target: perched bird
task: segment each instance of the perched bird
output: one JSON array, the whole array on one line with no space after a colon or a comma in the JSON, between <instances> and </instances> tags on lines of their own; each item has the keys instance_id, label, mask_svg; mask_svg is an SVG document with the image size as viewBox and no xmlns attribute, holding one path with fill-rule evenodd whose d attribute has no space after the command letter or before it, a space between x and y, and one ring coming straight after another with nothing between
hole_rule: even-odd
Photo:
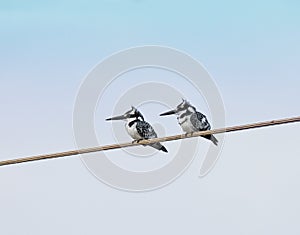
<instances>
[{"instance_id":1,"label":"perched bird","mask_svg":"<svg viewBox=\"0 0 300 235\"><path fill-rule=\"evenodd\" d=\"M145 121L143 116L136 108L132 106L131 110L127 111L123 115L110 118L107 118L106 121L115 120L124 120L126 121L125 128L130 136L135 140L132 142L139 142L140 140L147 139L157 138L157 135L153 128L149 123ZM160 150L164 152L168 152L167 150L161 143L157 142L157 143L150 144L150 146L158 150Z\"/></svg>"},{"instance_id":2,"label":"perched bird","mask_svg":"<svg viewBox=\"0 0 300 235\"><path fill-rule=\"evenodd\" d=\"M198 131L204 131L212 129L205 115L197 111L195 107L191 105L188 101L182 99L182 102L173 110L160 114L160 116L173 115L173 114L177 115L178 124L179 124L184 132L188 133L192 133ZM218 144L218 140L212 135L208 135L204 136L201 137L203 137L210 140L216 145Z\"/></svg>"}]
</instances>

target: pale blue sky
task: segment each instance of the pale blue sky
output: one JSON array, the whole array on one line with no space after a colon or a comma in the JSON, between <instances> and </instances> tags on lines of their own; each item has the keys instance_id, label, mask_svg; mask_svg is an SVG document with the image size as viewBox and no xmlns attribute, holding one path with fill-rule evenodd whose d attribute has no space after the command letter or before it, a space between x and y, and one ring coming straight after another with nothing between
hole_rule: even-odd
<instances>
[{"instance_id":1,"label":"pale blue sky","mask_svg":"<svg viewBox=\"0 0 300 235\"><path fill-rule=\"evenodd\" d=\"M168 46L184 51L202 63L217 83L224 100L228 125L299 115L300 61L300 5L296 0L278 1L199 1L102 0L98 1L0 1L0 32L1 38L0 75L1 79L0 94L1 113L0 120L0 160L51 152L74 149L72 122L73 105L80 85L89 70L107 56L125 48L150 44ZM270 129L250 131L228 135L220 160L213 171L204 179L197 178L203 156L197 157L185 174L166 188L152 192L138 194L122 192L108 187L97 180L87 171L78 157L47 161L0 168L0 199L3 203L0 214L2 234L114 234L118 233L145 234L171 233L176 234L221 234L299 234L300 198L299 183L299 125L289 125Z\"/></svg>"}]
</instances>

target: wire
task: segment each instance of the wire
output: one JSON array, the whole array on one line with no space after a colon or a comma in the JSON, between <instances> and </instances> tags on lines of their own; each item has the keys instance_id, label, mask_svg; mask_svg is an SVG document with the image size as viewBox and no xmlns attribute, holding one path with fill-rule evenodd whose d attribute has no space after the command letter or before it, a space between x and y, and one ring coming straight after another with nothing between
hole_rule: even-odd
<instances>
[{"instance_id":1,"label":"wire","mask_svg":"<svg viewBox=\"0 0 300 235\"><path fill-rule=\"evenodd\" d=\"M8 160L0 161L0 166L10 165L23 163L27 162L43 160L71 156L90 153L110 150L141 145L147 145L152 143L172 141L182 139L203 136L213 134L218 134L222 133L239 131L257 128L272 126L286 124L291 123L300 122L300 116L296 117L288 118L269 121L249 124L217 129L206 131L195 132L190 134L184 134L165 137L146 140L143 140L137 143L127 142L129 143L115 144L102 146L90 148L75 150L56 153L26 157Z\"/></svg>"}]
</instances>

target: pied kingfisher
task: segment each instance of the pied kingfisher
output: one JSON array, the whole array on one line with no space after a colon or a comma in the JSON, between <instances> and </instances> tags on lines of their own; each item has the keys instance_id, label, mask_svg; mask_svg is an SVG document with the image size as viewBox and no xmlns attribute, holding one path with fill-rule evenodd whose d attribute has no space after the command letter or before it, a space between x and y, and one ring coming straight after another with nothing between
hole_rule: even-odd
<instances>
[{"instance_id":1,"label":"pied kingfisher","mask_svg":"<svg viewBox=\"0 0 300 235\"><path fill-rule=\"evenodd\" d=\"M144 139L148 139L157 138L157 135L153 128L149 123L145 121L143 116L136 108L132 106L131 110L127 111L123 115L110 118L107 118L106 121L113 120L125 120L126 122L125 127L128 133L134 140L133 142L137 142ZM157 143L150 144L150 146L158 150L160 150L164 152L168 152L167 150L161 143L157 142Z\"/></svg>"},{"instance_id":2,"label":"pied kingfisher","mask_svg":"<svg viewBox=\"0 0 300 235\"><path fill-rule=\"evenodd\" d=\"M197 111L195 107L193 106L187 101L183 99L181 103L173 110L160 114L160 116L162 116L176 114L177 116L178 123L181 127L184 132L188 133L192 133L198 131L204 131L212 129L205 115ZM212 135L208 135L204 136L201 137L203 137L210 140L216 145L218 144L218 140Z\"/></svg>"}]
</instances>

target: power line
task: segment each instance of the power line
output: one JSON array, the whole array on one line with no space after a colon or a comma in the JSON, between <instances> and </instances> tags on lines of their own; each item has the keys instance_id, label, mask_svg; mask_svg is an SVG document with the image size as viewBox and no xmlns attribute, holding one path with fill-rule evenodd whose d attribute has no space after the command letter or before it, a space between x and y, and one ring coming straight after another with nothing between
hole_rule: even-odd
<instances>
[{"instance_id":1,"label":"power line","mask_svg":"<svg viewBox=\"0 0 300 235\"><path fill-rule=\"evenodd\" d=\"M131 142L119 144L115 144L96 147L76 150L62 152L50 154L40 155L27 157L8 160L0 161L0 166L10 165L28 162L48 159L65 157L70 156L95 152L104 151L122 148L140 145L145 145L158 142L164 142L182 139L203 136L213 134L218 134L222 133L239 131L270 126L280 125L285 124L291 123L300 122L300 116L296 117L288 118L269 121L263 122L259 122L250 124L235 126L224 128L217 129L206 131L195 132L191 134L184 134L165 137L152 139L148 140L143 140L138 143L133 143Z\"/></svg>"}]
</instances>

